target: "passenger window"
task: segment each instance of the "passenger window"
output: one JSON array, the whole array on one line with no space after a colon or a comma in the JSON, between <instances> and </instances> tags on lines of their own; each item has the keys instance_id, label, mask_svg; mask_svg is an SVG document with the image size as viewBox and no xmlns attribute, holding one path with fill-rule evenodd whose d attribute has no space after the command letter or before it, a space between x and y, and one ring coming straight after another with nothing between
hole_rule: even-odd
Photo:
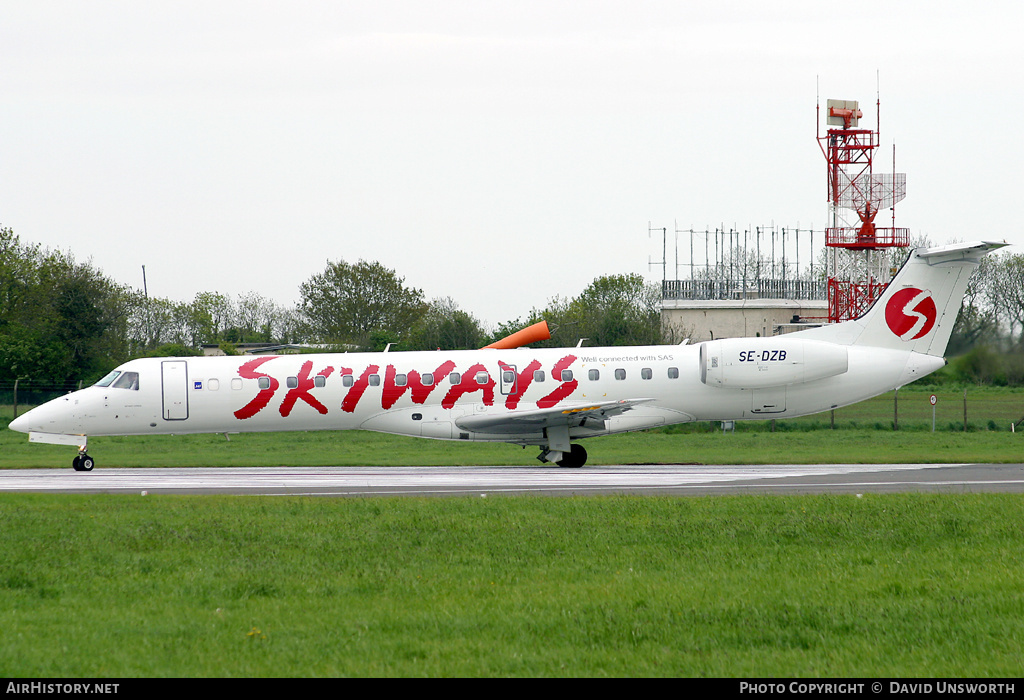
<instances>
[{"instance_id":1,"label":"passenger window","mask_svg":"<svg viewBox=\"0 0 1024 700\"><path fill-rule=\"evenodd\" d=\"M258 377L258 387L261 389L270 389L270 378L265 376Z\"/></svg>"},{"instance_id":2,"label":"passenger window","mask_svg":"<svg viewBox=\"0 0 1024 700\"><path fill-rule=\"evenodd\" d=\"M342 383L344 387L352 387L354 383L354 378L352 374L342 375Z\"/></svg>"},{"instance_id":3,"label":"passenger window","mask_svg":"<svg viewBox=\"0 0 1024 700\"><path fill-rule=\"evenodd\" d=\"M505 370L502 375L504 383L509 384L514 383L515 379L514 372Z\"/></svg>"},{"instance_id":4,"label":"passenger window","mask_svg":"<svg viewBox=\"0 0 1024 700\"><path fill-rule=\"evenodd\" d=\"M673 379L677 379L679 376L679 371L677 367L668 367L668 378Z\"/></svg>"},{"instance_id":5,"label":"passenger window","mask_svg":"<svg viewBox=\"0 0 1024 700\"><path fill-rule=\"evenodd\" d=\"M488 384L489 376L487 372L478 372L476 375L476 382L481 385Z\"/></svg>"},{"instance_id":6,"label":"passenger window","mask_svg":"<svg viewBox=\"0 0 1024 700\"><path fill-rule=\"evenodd\" d=\"M298 384L297 377L293 376L286 377L286 384L287 388L297 388Z\"/></svg>"},{"instance_id":7,"label":"passenger window","mask_svg":"<svg viewBox=\"0 0 1024 700\"><path fill-rule=\"evenodd\" d=\"M599 370L595 369L588 370L588 378L592 381L596 381L600 379L600 374Z\"/></svg>"},{"instance_id":8,"label":"passenger window","mask_svg":"<svg viewBox=\"0 0 1024 700\"><path fill-rule=\"evenodd\" d=\"M449 374L450 384L457 385L461 383L461 374L456 372Z\"/></svg>"},{"instance_id":9,"label":"passenger window","mask_svg":"<svg viewBox=\"0 0 1024 700\"><path fill-rule=\"evenodd\" d=\"M653 378L653 373L652 369L648 368L642 368L641 373L641 378L645 380L649 380Z\"/></svg>"},{"instance_id":10,"label":"passenger window","mask_svg":"<svg viewBox=\"0 0 1024 700\"><path fill-rule=\"evenodd\" d=\"M208 379L207 386L208 390L215 391L219 390L219 380L215 378Z\"/></svg>"},{"instance_id":11,"label":"passenger window","mask_svg":"<svg viewBox=\"0 0 1024 700\"><path fill-rule=\"evenodd\" d=\"M424 373L421 378L422 384L426 386L434 385L434 377L432 373Z\"/></svg>"},{"instance_id":12,"label":"passenger window","mask_svg":"<svg viewBox=\"0 0 1024 700\"><path fill-rule=\"evenodd\" d=\"M370 386L380 386L380 376L377 374L371 374L368 378L368 382Z\"/></svg>"},{"instance_id":13,"label":"passenger window","mask_svg":"<svg viewBox=\"0 0 1024 700\"><path fill-rule=\"evenodd\" d=\"M573 380L573 374L572 370L565 369L561 371L561 381L565 382L569 382Z\"/></svg>"},{"instance_id":14,"label":"passenger window","mask_svg":"<svg viewBox=\"0 0 1024 700\"><path fill-rule=\"evenodd\" d=\"M540 383L545 382L545 372L541 370L534 371L534 381Z\"/></svg>"},{"instance_id":15,"label":"passenger window","mask_svg":"<svg viewBox=\"0 0 1024 700\"><path fill-rule=\"evenodd\" d=\"M626 376L626 370L621 368L614 371L614 376L616 380L625 380Z\"/></svg>"},{"instance_id":16,"label":"passenger window","mask_svg":"<svg viewBox=\"0 0 1024 700\"><path fill-rule=\"evenodd\" d=\"M407 386L407 374L396 374L395 379L395 386Z\"/></svg>"},{"instance_id":17,"label":"passenger window","mask_svg":"<svg viewBox=\"0 0 1024 700\"><path fill-rule=\"evenodd\" d=\"M314 377L314 387L321 387L325 386L326 382L326 377L322 375L318 375Z\"/></svg>"},{"instance_id":18,"label":"passenger window","mask_svg":"<svg viewBox=\"0 0 1024 700\"><path fill-rule=\"evenodd\" d=\"M124 372L113 382L112 387L133 390L138 390L139 386L139 376L137 372Z\"/></svg>"},{"instance_id":19,"label":"passenger window","mask_svg":"<svg viewBox=\"0 0 1024 700\"><path fill-rule=\"evenodd\" d=\"M231 390L241 390L243 386L242 379L237 377L231 379Z\"/></svg>"}]
</instances>

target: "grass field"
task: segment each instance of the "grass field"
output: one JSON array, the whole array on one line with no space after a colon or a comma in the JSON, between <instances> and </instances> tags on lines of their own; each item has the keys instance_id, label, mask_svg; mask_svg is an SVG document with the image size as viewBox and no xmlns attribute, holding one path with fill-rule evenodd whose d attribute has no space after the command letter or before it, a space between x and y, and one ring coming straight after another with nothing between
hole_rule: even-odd
<instances>
[{"instance_id":1,"label":"grass field","mask_svg":"<svg viewBox=\"0 0 1024 700\"><path fill-rule=\"evenodd\" d=\"M138 496L0 495L0 597L0 676L743 676L854 677L1017 676L1024 651L1024 501L1005 495L894 495L854 497L348 499Z\"/></svg>"},{"instance_id":2,"label":"grass field","mask_svg":"<svg viewBox=\"0 0 1024 700\"><path fill-rule=\"evenodd\" d=\"M1024 461L1024 433L995 432L939 433L864 429L776 432L739 430L735 433L710 432L688 433L642 432L587 440L588 465L633 464L739 464L892 463L960 463L969 462L1014 463ZM441 442L358 431L338 433L324 432L232 435L229 442L222 435L91 438L89 452L96 460L98 470L109 467L270 466L347 466L370 465L417 466L536 465L537 449L506 445ZM51 467L69 469L76 448L27 443L26 436L5 430L0 433L0 468Z\"/></svg>"},{"instance_id":3,"label":"grass field","mask_svg":"<svg viewBox=\"0 0 1024 700\"><path fill-rule=\"evenodd\" d=\"M0 677L496 676L1011 677L1019 674L1024 638L1024 498L1012 495L753 496L690 498L605 497L571 498L510 497L422 499L0 494ZM837 412L835 431L826 415L771 423L740 423L732 434L706 423L586 441L592 463L1020 462L1022 436L1008 430L1022 395L998 390L971 392L971 413L996 416L953 429L951 417L933 435L926 390L900 393L900 431L892 428L893 395ZM535 449L409 439L363 432L94 439L89 444L100 469L112 466L434 464L533 464ZM26 436L0 429L0 467L69 466L73 448L28 444ZM912 407L924 401L924 420Z\"/></svg>"}]
</instances>

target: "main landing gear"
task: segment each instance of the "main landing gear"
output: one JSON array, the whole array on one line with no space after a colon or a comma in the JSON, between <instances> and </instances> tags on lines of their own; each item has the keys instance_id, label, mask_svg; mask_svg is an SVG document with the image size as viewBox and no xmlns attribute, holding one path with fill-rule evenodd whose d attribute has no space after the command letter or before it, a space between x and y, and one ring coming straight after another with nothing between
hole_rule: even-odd
<instances>
[{"instance_id":1,"label":"main landing gear","mask_svg":"<svg viewBox=\"0 0 1024 700\"><path fill-rule=\"evenodd\" d=\"M572 468L579 468L585 465L587 458L587 452L580 444L572 444L567 452L557 452L547 448L543 448L538 458L542 462L553 462L561 467Z\"/></svg>"},{"instance_id":2,"label":"main landing gear","mask_svg":"<svg viewBox=\"0 0 1024 700\"><path fill-rule=\"evenodd\" d=\"M73 459L73 467L75 471L91 471L94 467L94 460L83 450Z\"/></svg>"},{"instance_id":3,"label":"main landing gear","mask_svg":"<svg viewBox=\"0 0 1024 700\"><path fill-rule=\"evenodd\" d=\"M587 461L587 452L581 445L570 443L570 435L568 422L549 426L544 429L544 435L547 444L541 447L541 452L538 458L541 462L549 462L557 464L562 467L573 468L581 468Z\"/></svg>"}]
</instances>

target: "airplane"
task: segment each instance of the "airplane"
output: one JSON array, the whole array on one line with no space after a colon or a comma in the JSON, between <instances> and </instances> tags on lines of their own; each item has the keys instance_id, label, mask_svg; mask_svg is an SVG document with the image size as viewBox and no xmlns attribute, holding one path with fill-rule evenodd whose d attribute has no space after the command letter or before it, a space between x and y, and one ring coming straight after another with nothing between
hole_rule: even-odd
<instances>
[{"instance_id":1,"label":"airplane","mask_svg":"<svg viewBox=\"0 0 1024 700\"><path fill-rule=\"evenodd\" d=\"M78 446L73 469L90 472L96 463L86 452L88 437L174 434L357 429L453 441L492 441L540 447L539 460L565 467L582 467L588 458L580 439L695 421L733 421L796 417L839 408L901 387L944 366L944 353L970 277L985 255L1007 244L983 241L915 250L875 303L860 318L772 337L740 337L674 345L541 349L521 346L537 336L533 327L489 347L475 350L302 354L137 359L122 364L94 385L50 401L11 421L10 429L28 433L31 442Z\"/></svg>"}]
</instances>

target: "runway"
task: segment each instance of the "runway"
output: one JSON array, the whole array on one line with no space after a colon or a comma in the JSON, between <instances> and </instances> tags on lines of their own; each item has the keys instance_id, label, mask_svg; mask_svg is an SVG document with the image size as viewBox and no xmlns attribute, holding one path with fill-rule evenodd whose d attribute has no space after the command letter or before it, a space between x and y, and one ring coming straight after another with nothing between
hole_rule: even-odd
<instances>
[{"instance_id":1,"label":"runway","mask_svg":"<svg viewBox=\"0 0 1024 700\"><path fill-rule=\"evenodd\" d=\"M919 492L1024 492L1024 464L900 464L848 465L645 465L600 466L571 469L552 467L275 467L253 468L100 468L84 474L68 469L0 470L0 492L98 493L127 494L223 494L317 496L445 496L502 494L571 495L628 494L688 496L736 494L789 494Z\"/></svg>"}]
</instances>

